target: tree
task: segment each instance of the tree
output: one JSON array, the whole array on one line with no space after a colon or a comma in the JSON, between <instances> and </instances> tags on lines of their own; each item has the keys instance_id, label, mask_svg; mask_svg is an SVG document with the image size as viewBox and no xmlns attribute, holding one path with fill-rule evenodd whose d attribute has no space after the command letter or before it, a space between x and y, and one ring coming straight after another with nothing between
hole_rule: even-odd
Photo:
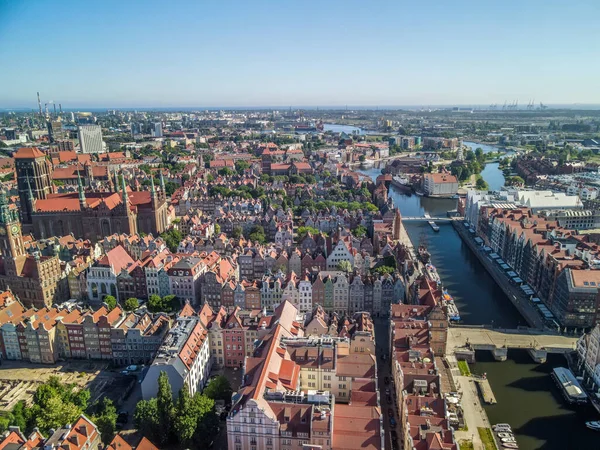
<instances>
[{"instance_id":1,"label":"tree","mask_svg":"<svg viewBox=\"0 0 600 450\"><path fill-rule=\"evenodd\" d=\"M139 302L137 298L131 298L127 299L124 304L124 309L127 311L133 311L139 308Z\"/></svg>"},{"instance_id":2,"label":"tree","mask_svg":"<svg viewBox=\"0 0 600 450\"><path fill-rule=\"evenodd\" d=\"M479 190L488 190L489 188L489 187L486 181L485 181L481 176L477 178L476 184L476 188Z\"/></svg>"},{"instance_id":3,"label":"tree","mask_svg":"<svg viewBox=\"0 0 600 450\"><path fill-rule=\"evenodd\" d=\"M215 181L215 179L214 175L209 173L206 177L206 181L209 183L211 183Z\"/></svg>"},{"instance_id":4,"label":"tree","mask_svg":"<svg viewBox=\"0 0 600 450\"><path fill-rule=\"evenodd\" d=\"M228 403L231 401L232 389L230 384L227 378L223 375L219 375L211 380L206 387L202 394L214 400L223 400Z\"/></svg>"},{"instance_id":5,"label":"tree","mask_svg":"<svg viewBox=\"0 0 600 450\"><path fill-rule=\"evenodd\" d=\"M234 239L238 239L242 236L243 232L243 230L241 226L235 226L232 231L232 236Z\"/></svg>"},{"instance_id":6,"label":"tree","mask_svg":"<svg viewBox=\"0 0 600 450\"><path fill-rule=\"evenodd\" d=\"M218 171L219 175L226 177L229 176L233 175L235 172L229 168L228 167L224 167Z\"/></svg>"},{"instance_id":7,"label":"tree","mask_svg":"<svg viewBox=\"0 0 600 450\"><path fill-rule=\"evenodd\" d=\"M318 235L320 232L317 228L309 226L300 226L302 227L298 227L297 232L299 240L300 240L309 233L313 235Z\"/></svg>"},{"instance_id":8,"label":"tree","mask_svg":"<svg viewBox=\"0 0 600 450\"><path fill-rule=\"evenodd\" d=\"M337 266L338 270L348 273L352 271L352 267L351 263L347 260L343 260L339 262Z\"/></svg>"},{"instance_id":9,"label":"tree","mask_svg":"<svg viewBox=\"0 0 600 450\"><path fill-rule=\"evenodd\" d=\"M145 436L151 437L155 440L159 438L158 434L160 418L158 412L157 398L153 398L149 400L143 400L138 402L134 413L134 424L140 433Z\"/></svg>"},{"instance_id":10,"label":"tree","mask_svg":"<svg viewBox=\"0 0 600 450\"><path fill-rule=\"evenodd\" d=\"M250 168L250 164L247 161L239 160L235 162L235 167L238 174L242 175L245 171L246 169Z\"/></svg>"},{"instance_id":11,"label":"tree","mask_svg":"<svg viewBox=\"0 0 600 450\"><path fill-rule=\"evenodd\" d=\"M160 296L155 294L154 294L149 297L148 302L148 307L149 311L154 313L163 311L162 308L162 300Z\"/></svg>"},{"instance_id":12,"label":"tree","mask_svg":"<svg viewBox=\"0 0 600 450\"><path fill-rule=\"evenodd\" d=\"M221 228L219 224L214 224L214 232L217 236L218 235L221 233Z\"/></svg>"},{"instance_id":13,"label":"tree","mask_svg":"<svg viewBox=\"0 0 600 450\"><path fill-rule=\"evenodd\" d=\"M167 443L172 430L173 416L174 411L173 406L172 390L168 376L165 371L161 371L158 380L157 405L158 410L159 424L158 430L162 444Z\"/></svg>"},{"instance_id":14,"label":"tree","mask_svg":"<svg viewBox=\"0 0 600 450\"><path fill-rule=\"evenodd\" d=\"M183 237L181 232L174 228L173 228L163 233L159 236L165 241L165 243L171 252L175 253Z\"/></svg>"},{"instance_id":15,"label":"tree","mask_svg":"<svg viewBox=\"0 0 600 450\"><path fill-rule=\"evenodd\" d=\"M358 225L352 232L356 238L362 238L366 236L367 232L367 228L361 225Z\"/></svg>"},{"instance_id":16,"label":"tree","mask_svg":"<svg viewBox=\"0 0 600 450\"><path fill-rule=\"evenodd\" d=\"M264 229L261 225L257 225L252 228L248 238L252 241L262 244L266 243L266 237Z\"/></svg>"},{"instance_id":17,"label":"tree","mask_svg":"<svg viewBox=\"0 0 600 450\"><path fill-rule=\"evenodd\" d=\"M103 301L107 304L109 311L111 311L116 307L117 303L117 301L115 297L111 295L108 295L104 297Z\"/></svg>"},{"instance_id":18,"label":"tree","mask_svg":"<svg viewBox=\"0 0 600 450\"><path fill-rule=\"evenodd\" d=\"M96 405L96 414L92 415L92 420L97 426L101 434L103 443L107 443L111 442L116 431L117 412L112 400L106 397L103 397L102 401Z\"/></svg>"}]
</instances>

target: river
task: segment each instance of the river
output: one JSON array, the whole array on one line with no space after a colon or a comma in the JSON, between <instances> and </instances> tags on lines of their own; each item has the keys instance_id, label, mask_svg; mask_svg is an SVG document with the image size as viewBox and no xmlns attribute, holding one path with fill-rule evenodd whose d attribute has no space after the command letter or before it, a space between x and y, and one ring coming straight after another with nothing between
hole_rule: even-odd
<instances>
[{"instance_id":1,"label":"river","mask_svg":"<svg viewBox=\"0 0 600 450\"><path fill-rule=\"evenodd\" d=\"M584 420L592 420L593 416L588 408L567 406L548 374L553 367L562 366L567 363L562 356L550 356L546 364L535 364L525 352L511 351L507 362L495 362L488 352L477 352L478 361L472 368L475 373L487 373L499 404L486 407L491 423L507 422L512 425L521 450L533 450L600 449L600 437L583 426ZM513 328L519 325L526 325L525 321L464 243L450 224L438 224L441 230L436 234L427 223L406 222L405 227L414 245L425 243L431 254L432 263L436 266L444 286L454 298L464 324L492 324L496 326ZM435 199L403 194L391 185L389 194L404 216L417 216L427 212L433 216L442 215L456 207L456 200L446 199ZM505 179L495 163L487 166L482 175L492 189L500 189ZM380 173L380 169L373 168L359 171L375 179Z\"/></svg>"}]
</instances>

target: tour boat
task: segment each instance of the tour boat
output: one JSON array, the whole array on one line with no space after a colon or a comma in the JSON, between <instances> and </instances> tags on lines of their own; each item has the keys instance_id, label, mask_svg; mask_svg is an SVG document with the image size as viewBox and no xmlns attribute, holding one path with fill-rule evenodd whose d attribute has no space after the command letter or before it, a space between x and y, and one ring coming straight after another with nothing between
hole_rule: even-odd
<instances>
[{"instance_id":1,"label":"tour boat","mask_svg":"<svg viewBox=\"0 0 600 450\"><path fill-rule=\"evenodd\" d=\"M502 431L506 431L504 429L506 429L510 431L511 429L510 425L506 423L500 423L495 425L491 428L495 431L501 431L499 430L497 429L503 429Z\"/></svg>"},{"instance_id":2,"label":"tour boat","mask_svg":"<svg viewBox=\"0 0 600 450\"><path fill-rule=\"evenodd\" d=\"M506 448L514 449L518 449L519 448L517 443L515 442L505 442L507 443L502 443L502 446Z\"/></svg>"},{"instance_id":3,"label":"tour boat","mask_svg":"<svg viewBox=\"0 0 600 450\"><path fill-rule=\"evenodd\" d=\"M498 432L498 437L503 438L510 438L514 437L511 432L506 432L502 431L504 432Z\"/></svg>"},{"instance_id":4,"label":"tour boat","mask_svg":"<svg viewBox=\"0 0 600 450\"><path fill-rule=\"evenodd\" d=\"M600 431L600 421L589 421L585 423L586 427L595 431Z\"/></svg>"},{"instance_id":5,"label":"tour boat","mask_svg":"<svg viewBox=\"0 0 600 450\"><path fill-rule=\"evenodd\" d=\"M516 443L516 441L514 437L509 437L507 438L501 438L501 441L504 443Z\"/></svg>"}]
</instances>

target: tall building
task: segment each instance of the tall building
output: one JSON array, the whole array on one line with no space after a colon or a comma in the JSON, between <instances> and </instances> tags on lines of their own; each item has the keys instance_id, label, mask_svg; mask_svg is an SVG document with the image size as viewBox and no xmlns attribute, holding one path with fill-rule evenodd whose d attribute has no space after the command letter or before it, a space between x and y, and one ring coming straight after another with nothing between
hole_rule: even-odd
<instances>
[{"instance_id":1,"label":"tall building","mask_svg":"<svg viewBox=\"0 0 600 450\"><path fill-rule=\"evenodd\" d=\"M60 281L62 272L58 256L40 256L38 252L32 256L26 252L17 210L9 205L5 194L0 191L0 289L5 290L11 289L14 294L18 296L22 303L26 306L33 306L41 308L66 300L66 294L60 285Z\"/></svg>"},{"instance_id":2,"label":"tall building","mask_svg":"<svg viewBox=\"0 0 600 450\"><path fill-rule=\"evenodd\" d=\"M162 122L156 122L155 124L154 122L153 133L154 137L163 137Z\"/></svg>"},{"instance_id":3,"label":"tall building","mask_svg":"<svg viewBox=\"0 0 600 450\"><path fill-rule=\"evenodd\" d=\"M80 153L101 153L105 152L103 146L101 126L97 125L78 125L78 137L80 145Z\"/></svg>"},{"instance_id":4,"label":"tall building","mask_svg":"<svg viewBox=\"0 0 600 450\"><path fill-rule=\"evenodd\" d=\"M48 195L52 193L52 188L50 163L46 158L45 154L35 147L22 147L14 155L20 203L21 221L27 225L32 223L31 214L33 210L32 204L32 200L45 199Z\"/></svg>"}]
</instances>

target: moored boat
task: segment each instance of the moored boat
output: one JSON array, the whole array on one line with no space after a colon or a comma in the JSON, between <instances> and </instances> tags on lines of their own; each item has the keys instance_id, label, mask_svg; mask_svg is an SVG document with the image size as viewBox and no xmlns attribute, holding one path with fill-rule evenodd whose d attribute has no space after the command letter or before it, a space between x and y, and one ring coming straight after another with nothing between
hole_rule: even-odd
<instances>
[{"instance_id":1,"label":"moored boat","mask_svg":"<svg viewBox=\"0 0 600 450\"><path fill-rule=\"evenodd\" d=\"M595 431L600 431L600 421L589 421L585 423L586 427Z\"/></svg>"}]
</instances>

